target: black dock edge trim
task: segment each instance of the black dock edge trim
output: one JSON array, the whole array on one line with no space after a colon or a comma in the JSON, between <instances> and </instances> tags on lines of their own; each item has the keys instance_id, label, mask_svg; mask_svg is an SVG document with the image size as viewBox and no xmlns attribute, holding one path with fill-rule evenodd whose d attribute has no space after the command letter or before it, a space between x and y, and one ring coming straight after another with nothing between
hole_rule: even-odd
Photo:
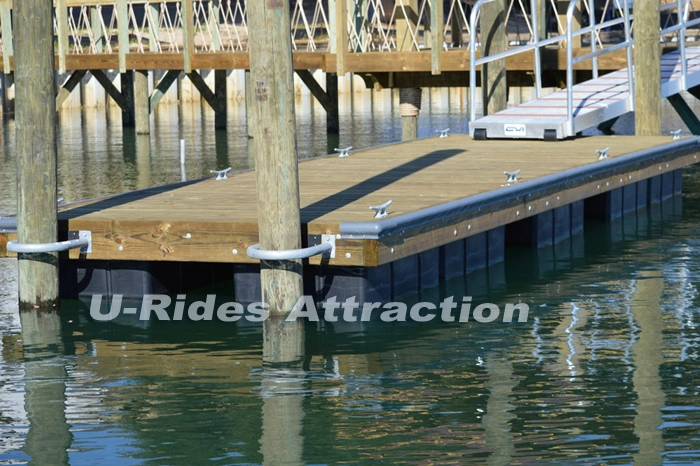
<instances>
[{"instance_id":1,"label":"black dock edge trim","mask_svg":"<svg viewBox=\"0 0 700 466\"><path fill-rule=\"evenodd\" d=\"M488 213L493 210L501 210L504 204L522 204L521 198L527 196L529 202L546 196L552 192L571 188L619 173L642 169L659 162L662 157L665 162L697 151L700 147L700 137L694 137L602 161L579 167L492 191L472 196L396 217L373 222L341 222L340 233L345 239L380 239L394 234L400 231L419 229L426 227L426 232L440 226L428 226L439 221L444 226Z\"/></svg>"}]
</instances>

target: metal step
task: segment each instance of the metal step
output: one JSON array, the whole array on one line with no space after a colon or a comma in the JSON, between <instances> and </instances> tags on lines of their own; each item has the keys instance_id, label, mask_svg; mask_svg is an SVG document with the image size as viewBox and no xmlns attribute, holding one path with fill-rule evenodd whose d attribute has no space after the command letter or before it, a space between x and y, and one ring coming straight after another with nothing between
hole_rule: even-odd
<instances>
[{"instance_id":1,"label":"metal step","mask_svg":"<svg viewBox=\"0 0 700 466\"><path fill-rule=\"evenodd\" d=\"M567 91L563 89L536 99L470 122L470 135L479 139L553 139L554 133L557 139L564 139L634 110L630 97L627 69L621 70L575 85L573 91L574 124L572 132L568 122L567 109ZM688 72L685 84L681 78L680 53L676 51L662 56L661 65L662 97L666 98L700 84L700 47L686 48Z\"/></svg>"}]
</instances>

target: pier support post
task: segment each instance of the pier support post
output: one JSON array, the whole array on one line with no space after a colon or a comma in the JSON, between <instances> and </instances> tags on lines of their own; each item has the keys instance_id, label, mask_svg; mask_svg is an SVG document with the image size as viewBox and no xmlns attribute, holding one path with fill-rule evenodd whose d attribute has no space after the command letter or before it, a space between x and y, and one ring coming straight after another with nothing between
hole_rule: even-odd
<instances>
[{"instance_id":1,"label":"pier support post","mask_svg":"<svg viewBox=\"0 0 700 466\"><path fill-rule=\"evenodd\" d=\"M254 127L256 172L259 221L259 242L262 250L287 250L301 248L301 232L293 74L289 0L248 2L249 48L251 75L254 86ZM304 319L288 322L280 318L291 312L300 300L303 292L302 262L298 260L284 261L261 261L261 277L262 301L268 305L271 318L264 321L263 358L267 363L296 363L302 358L304 347Z\"/></svg>"},{"instance_id":2,"label":"pier support post","mask_svg":"<svg viewBox=\"0 0 700 466\"><path fill-rule=\"evenodd\" d=\"M246 70L244 75L245 95L246 118L247 126L247 132L248 138L254 138L254 113L254 103L253 92L254 94L251 78L251 74L249 70Z\"/></svg>"},{"instance_id":3,"label":"pier support post","mask_svg":"<svg viewBox=\"0 0 700 466\"><path fill-rule=\"evenodd\" d=\"M52 4L44 0L25 0L14 3L15 25L23 33L15 37L16 101L16 147L18 198L18 239L20 243L47 243L57 241L57 175L56 114L54 60L53 12ZM56 253L40 254L19 254L19 306L21 311L34 309L49 310L56 307L58 298L58 257Z\"/></svg>"},{"instance_id":4,"label":"pier support post","mask_svg":"<svg viewBox=\"0 0 700 466\"><path fill-rule=\"evenodd\" d=\"M121 74L121 92L124 99L124 105L122 108L122 127L135 127L134 100L134 71L128 71Z\"/></svg>"},{"instance_id":5,"label":"pier support post","mask_svg":"<svg viewBox=\"0 0 700 466\"><path fill-rule=\"evenodd\" d=\"M635 125L636 135L661 135L661 102L660 49L659 45L660 39L660 6L658 2L651 1L635 2L634 20L635 38L634 57Z\"/></svg>"},{"instance_id":6,"label":"pier support post","mask_svg":"<svg viewBox=\"0 0 700 466\"><path fill-rule=\"evenodd\" d=\"M484 56L494 55L505 50L506 45L505 4L503 0L497 0L483 4L481 11L481 26ZM505 109L507 105L506 67L505 58L482 65L482 81L483 107L484 115L492 114Z\"/></svg>"},{"instance_id":7,"label":"pier support post","mask_svg":"<svg viewBox=\"0 0 700 466\"><path fill-rule=\"evenodd\" d=\"M150 97L148 77L148 71L143 71L139 70L134 72L134 114L136 130L136 134L150 134Z\"/></svg>"},{"instance_id":8,"label":"pier support post","mask_svg":"<svg viewBox=\"0 0 700 466\"><path fill-rule=\"evenodd\" d=\"M227 125L227 95L226 70L215 70L215 90L214 92L219 105L219 107L215 112L215 129L226 129Z\"/></svg>"},{"instance_id":9,"label":"pier support post","mask_svg":"<svg viewBox=\"0 0 700 466\"><path fill-rule=\"evenodd\" d=\"M330 100L331 106L327 111L326 117L327 125L327 134L339 134L339 113L338 90L338 75L335 73L326 73L326 93Z\"/></svg>"},{"instance_id":10,"label":"pier support post","mask_svg":"<svg viewBox=\"0 0 700 466\"><path fill-rule=\"evenodd\" d=\"M401 52L417 51L417 42L418 30L417 26L418 12L418 4L417 0L402 0L401 4L397 5L396 14L396 22L397 50ZM418 124L417 120L421 107L422 90L419 88L400 88L400 112L402 119L402 141L409 141L417 138L417 132Z\"/></svg>"}]
</instances>

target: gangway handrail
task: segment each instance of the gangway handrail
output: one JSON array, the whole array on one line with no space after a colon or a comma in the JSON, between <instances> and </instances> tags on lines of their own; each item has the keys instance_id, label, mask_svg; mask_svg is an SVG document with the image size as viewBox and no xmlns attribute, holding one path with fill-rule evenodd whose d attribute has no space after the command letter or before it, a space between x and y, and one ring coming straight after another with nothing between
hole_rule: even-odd
<instances>
[{"instance_id":1,"label":"gangway handrail","mask_svg":"<svg viewBox=\"0 0 700 466\"><path fill-rule=\"evenodd\" d=\"M541 77L542 66L539 56L539 48L562 41L566 43L566 69L567 131L569 136L576 134L573 98L573 66L584 61L592 60L593 79L598 78L598 57L626 48L628 91L627 109L632 112L635 108L634 74L632 52L634 41L631 32L631 22L633 18L627 1L622 0L622 17L596 23L594 0L587 0L590 13L590 21L588 26L573 30L573 16L580 0L570 0L566 14L566 29L564 34L540 40L537 28L535 1L531 0L533 29L530 43L476 59L477 40L476 39L479 10L484 4L494 0L478 0L473 6L470 17L470 121L476 121L476 67L528 51L535 51L534 70L536 78L536 97L541 98ZM678 44L681 66L680 86L682 90L687 90L687 81L688 69L685 46L686 30L691 27L700 25L700 18L689 20L690 0L678 0L660 6L660 11L676 9L677 19L676 24L660 29L661 36L679 31ZM597 34L600 30L623 23L625 41L598 49ZM573 57L573 39L590 33L591 52Z\"/></svg>"},{"instance_id":2,"label":"gangway handrail","mask_svg":"<svg viewBox=\"0 0 700 466\"><path fill-rule=\"evenodd\" d=\"M596 51L595 30L607 27L606 22L596 25L594 11L594 0L589 0L590 22L589 26L576 31L572 31L574 11L579 0L571 0L567 9L566 20L566 44L567 68L566 72L567 90L567 122L570 136L576 134L574 122L573 97L573 65L587 59L593 59L593 76L595 80L598 76L597 57L626 47L627 72L628 76L628 100L630 110L634 110L634 104L635 100L633 74L632 46L633 42L630 29L630 22L632 18L629 13L628 1L623 1L623 19L625 40L621 43ZM574 63L572 41L575 36L583 34L590 31L591 52L578 58Z\"/></svg>"}]
</instances>

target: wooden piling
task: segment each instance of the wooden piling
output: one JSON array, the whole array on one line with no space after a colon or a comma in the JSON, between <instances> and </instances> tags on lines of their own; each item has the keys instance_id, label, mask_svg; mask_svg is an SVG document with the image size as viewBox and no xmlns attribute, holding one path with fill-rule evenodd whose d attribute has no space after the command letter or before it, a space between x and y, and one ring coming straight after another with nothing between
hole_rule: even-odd
<instances>
[{"instance_id":1,"label":"wooden piling","mask_svg":"<svg viewBox=\"0 0 700 466\"><path fill-rule=\"evenodd\" d=\"M574 12L572 22L572 29L573 31L581 29L582 11L582 7L585 0L581 0L576 6ZM566 15L570 1L557 1L557 9L560 23L561 23L565 29L566 22ZM573 38L572 42L572 46L576 48L581 47L581 37L580 35Z\"/></svg>"},{"instance_id":2,"label":"wooden piling","mask_svg":"<svg viewBox=\"0 0 700 466\"><path fill-rule=\"evenodd\" d=\"M122 106L122 127L135 127L134 96L134 71L127 71L122 73L120 77L121 83L121 93L124 100L124 106Z\"/></svg>"},{"instance_id":3,"label":"wooden piling","mask_svg":"<svg viewBox=\"0 0 700 466\"><path fill-rule=\"evenodd\" d=\"M328 134L339 134L339 113L338 90L338 76L334 73L326 73L326 92L331 102L331 108L326 109L327 131Z\"/></svg>"},{"instance_id":4,"label":"wooden piling","mask_svg":"<svg viewBox=\"0 0 700 466\"><path fill-rule=\"evenodd\" d=\"M246 116L247 128L247 133L249 139L254 137L253 131L255 118L254 117L254 105L253 88L249 69L248 71L247 69L244 76Z\"/></svg>"},{"instance_id":5,"label":"wooden piling","mask_svg":"<svg viewBox=\"0 0 700 466\"><path fill-rule=\"evenodd\" d=\"M505 20L506 6L504 0L497 0L483 4L481 10L480 35L483 46L483 56L494 55L505 50L506 44L506 27ZM485 116L505 109L507 105L506 64L505 58L482 65L482 90L483 112Z\"/></svg>"},{"instance_id":6,"label":"wooden piling","mask_svg":"<svg viewBox=\"0 0 700 466\"><path fill-rule=\"evenodd\" d=\"M23 0L14 4L14 19L16 28L23 33L15 38L16 126L16 147L18 198L18 239L20 243L48 243L57 241L57 179L56 115L54 58L53 9L52 4L44 0ZM56 253L40 254L19 254L19 310L37 309L48 310L57 306L58 294L58 257Z\"/></svg>"},{"instance_id":7,"label":"wooden piling","mask_svg":"<svg viewBox=\"0 0 700 466\"><path fill-rule=\"evenodd\" d=\"M139 70L134 72L134 81L133 85L134 89L134 97L133 101L134 109L134 115L136 130L136 134L150 134L150 97L148 77L148 71L141 71Z\"/></svg>"},{"instance_id":8,"label":"wooden piling","mask_svg":"<svg viewBox=\"0 0 700 466\"><path fill-rule=\"evenodd\" d=\"M215 77L214 92L219 105L219 109L215 111L215 129L226 129L227 125L227 79L226 70L214 70Z\"/></svg>"},{"instance_id":9,"label":"wooden piling","mask_svg":"<svg viewBox=\"0 0 700 466\"><path fill-rule=\"evenodd\" d=\"M546 39L548 34L547 27L547 15L546 17L547 9L547 0L536 0L537 18L537 25L538 39L542 40Z\"/></svg>"},{"instance_id":10,"label":"wooden piling","mask_svg":"<svg viewBox=\"0 0 700 466\"><path fill-rule=\"evenodd\" d=\"M418 23L418 0L399 0L396 7L396 26L397 48L398 52L404 52L417 51ZM417 138L417 130L418 126L417 121L418 115L421 105L419 88L402 88L400 91L400 108L402 119L402 141L409 141Z\"/></svg>"},{"instance_id":11,"label":"wooden piling","mask_svg":"<svg viewBox=\"0 0 700 466\"><path fill-rule=\"evenodd\" d=\"M642 0L635 3L634 20L634 76L635 106L635 127L636 135L661 135L661 102L660 49L659 45L660 39L660 8L659 3L652 0Z\"/></svg>"},{"instance_id":12,"label":"wooden piling","mask_svg":"<svg viewBox=\"0 0 700 466\"><path fill-rule=\"evenodd\" d=\"M294 92L289 0L269 0L265 2L252 2L248 3L249 51L252 86L254 90L254 121L253 130L255 142L259 243L262 250L286 250L301 248L301 234ZM261 261L262 301L268 304L271 316L283 316L291 312L303 294L302 260L286 261ZM282 323L283 331L269 319L264 324L265 338L273 339L272 348L277 347L273 340L291 330L296 340L303 341L304 336L303 319Z\"/></svg>"}]
</instances>

